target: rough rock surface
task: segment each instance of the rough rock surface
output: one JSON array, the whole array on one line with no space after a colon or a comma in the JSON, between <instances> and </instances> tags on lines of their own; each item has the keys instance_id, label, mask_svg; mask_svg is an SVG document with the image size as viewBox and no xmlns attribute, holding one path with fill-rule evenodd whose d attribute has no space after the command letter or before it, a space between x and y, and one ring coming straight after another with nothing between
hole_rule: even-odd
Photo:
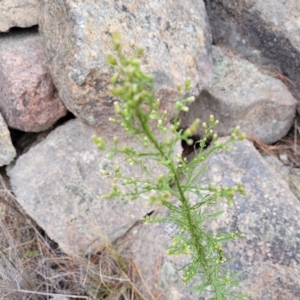
<instances>
[{"instance_id":1,"label":"rough rock surface","mask_svg":"<svg viewBox=\"0 0 300 300\"><path fill-rule=\"evenodd\" d=\"M287 134L293 123L296 111L297 101L291 94L285 85L279 80L262 73L257 67L248 61L237 56L227 50L213 46L212 54L213 60L213 77L210 87L204 90L201 94L191 106L189 112L183 114L183 123L191 124L196 117L206 122L208 117L212 113L222 126L216 128L218 134L224 136L229 135L235 126L239 125L244 133L258 138L265 143L274 143Z\"/></svg>"},{"instance_id":2,"label":"rough rock surface","mask_svg":"<svg viewBox=\"0 0 300 300\"><path fill-rule=\"evenodd\" d=\"M38 20L39 2L38 0L0 0L0 32L4 32L8 31L12 27L30 27L38 24Z\"/></svg>"},{"instance_id":3,"label":"rough rock surface","mask_svg":"<svg viewBox=\"0 0 300 300\"><path fill-rule=\"evenodd\" d=\"M61 101L51 78L49 70L45 64L45 59L42 41L38 33L33 30L28 30L28 32L6 34L1 36L0 43L0 110L6 122L9 127L29 132L39 132L47 129L55 123L60 118L66 114L67 110Z\"/></svg>"},{"instance_id":4,"label":"rough rock surface","mask_svg":"<svg viewBox=\"0 0 300 300\"><path fill-rule=\"evenodd\" d=\"M247 192L247 196L237 196L233 206L228 207L226 203L220 202L215 211L223 210L224 214L205 225L212 230L226 232L238 230L246 236L224 246L225 257L232 257L233 261L227 265L235 272L242 271L241 279L246 279L241 292L246 293L252 293L250 299L260 300L279 299L296 299L300 298L299 263L300 238L299 234L300 224L299 218L300 208L299 200L293 195L285 181L269 168L267 164L249 141L245 141L233 144L233 150L229 153L223 151L213 155L209 160L207 178L216 185L231 186L242 182ZM156 296L167 287L169 287L165 292L166 299L187 300L198 299L196 293L189 291L180 282L180 274L175 270L182 266L180 259L166 256L165 247L176 230L172 225L150 224L135 229L127 238L128 242L122 245L123 251L135 259L136 263L151 291ZM141 282L141 290L148 291ZM210 298L206 296L200 299Z\"/></svg>"},{"instance_id":5,"label":"rough rock surface","mask_svg":"<svg viewBox=\"0 0 300 300\"><path fill-rule=\"evenodd\" d=\"M47 138L32 148L25 154L19 157L16 164L8 173L11 179L11 184L19 202L25 210L47 233L52 239L58 242L63 251L70 254L95 250L98 246L104 245L107 238L111 242L123 235L132 225L135 221L139 220L154 208L148 205L143 197L135 201L114 199L106 200L102 199L103 195L111 191L111 179L101 174L102 169L113 171L116 165L124 166L123 156L117 156L110 160L106 159L106 152L100 152L90 137L97 133L92 128L78 120L71 120L50 133ZM142 176L143 174L139 167L129 165L123 169L123 174L130 176ZM119 141L119 145L134 146L133 141L128 137L127 139ZM162 172L153 162L149 162L149 167L155 174ZM107 135L103 136L104 140L111 142L111 136Z\"/></svg>"},{"instance_id":6,"label":"rough rock surface","mask_svg":"<svg viewBox=\"0 0 300 300\"><path fill-rule=\"evenodd\" d=\"M172 236L179 233L175 225L167 224L150 224L146 225L141 223L136 226L117 244L117 248L123 257L127 257L133 259L144 280L138 279L135 283L137 287L142 293L146 299L157 299L162 294L160 299L165 300L169 299L176 300L186 300L197 299L197 293L189 291L187 287L182 282L182 272L176 271L189 261L184 258L169 256L166 253L166 248L170 245ZM160 209L155 211L155 215L166 215L165 209Z\"/></svg>"},{"instance_id":7,"label":"rough rock surface","mask_svg":"<svg viewBox=\"0 0 300 300\"><path fill-rule=\"evenodd\" d=\"M0 167L4 165L8 165L14 158L16 155L16 151L12 144L12 143L9 131L5 122L0 112Z\"/></svg>"},{"instance_id":8,"label":"rough rock surface","mask_svg":"<svg viewBox=\"0 0 300 300\"><path fill-rule=\"evenodd\" d=\"M295 168L292 167L285 162L286 156L287 155L283 154L279 156L284 159L282 159L281 160L275 157L266 155L263 156L266 161L270 167L271 168L276 172L288 183L291 190L298 199L300 200L300 169L295 167Z\"/></svg>"},{"instance_id":9,"label":"rough rock surface","mask_svg":"<svg viewBox=\"0 0 300 300\"><path fill-rule=\"evenodd\" d=\"M106 56L112 52L112 46L111 33L119 32L122 40L124 55L133 56L135 51L139 46L145 50L142 64L144 71L154 75L158 91L157 96L162 100L162 109L168 109L170 119L172 115L171 105L178 97L176 86L183 83L187 77L191 77L194 84L192 94L197 95L209 83L211 75L211 59L210 55L211 37L204 5L202 1L173 1L129 1L122 3L113 0L105 1L96 1L92 4L82 0L69 1L63 0L46 0L42 1L40 27L44 40L48 62L61 98L69 110L86 122L94 127L99 127L107 132L114 132L115 128L107 122L109 116L114 115L113 104L115 100L108 91L108 85L113 72L106 62Z\"/></svg>"},{"instance_id":10,"label":"rough rock surface","mask_svg":"<svg viewBox=\"0 0 300 300\"><path fill-rule=\"evenodd\" d=\"M214 44L226 44L253 61L267 67L273 76L280 76L288 86L295 98L300 99L300 75L299 71L300 65L300 27L299 18L300 2L297 0L280 0L276 1L268 0L207 0L206 5L212 29Z\"/></svg>"}]
</instances>

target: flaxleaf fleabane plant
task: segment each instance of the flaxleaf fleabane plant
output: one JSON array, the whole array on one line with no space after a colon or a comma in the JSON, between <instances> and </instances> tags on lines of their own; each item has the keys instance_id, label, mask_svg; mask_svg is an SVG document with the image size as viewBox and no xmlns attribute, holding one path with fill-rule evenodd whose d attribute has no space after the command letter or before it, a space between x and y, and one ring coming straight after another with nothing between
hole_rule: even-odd
<instances>
[{"instance_id":1,"label":"flaxleaf fleabane plant","mask_svg":"<svg viewBox=\"0 0 300 300\"><path fill-rule=\"evenodd\" d=\"M116 73L112 76L110 91L119 100L114 103L116 118L110 118L110 122L119 123L129 135L134 136L141 147L139 149L128 147L118 148L118 139L114 138L114 146L108 150L103 139L97 137L93 138L99 149L107 151L107 158L119 154L124 155L124 159L130 164L140 165L145 174L145 178L126 177L118 165L112 173L104 169L102 173L115 179L110 193L103 198L119 197L135 200L142 194L149 194L149 203L155 203L168 207L169 213L168 217L145 218L145 222L168 222L177 225L180 230L179 234L175 235L166 252L171 255L190 255L190 263L184 266L183 283L189 283L196 275L201 274L201 284L192 288L199 291L200 296L206 289L215 294L215 299L246 299L243 295L233 295L232 288L239 286L238 274L232 275L224 267L225 257L222 246L223 241L233 240L242 235L237 232L211 234L204 225L206 221L219 216L222 212L211 213L208 208L224 198L231 206L236 193L246 194L241 184L231 187L220 187L210 184L205 187L196 183L197 179L205 172L205 168L200 166L214 152L222 150L229 150L229 143L244 138L237 127L225 143L217 143L218 136L212 130L219 123L211 115L207 124L202 122L204 134L197 148L195 157L189 162L180 155L174 156L175 145L183 139L188 145L194 142L190 137L196 134L201 121L197 118L190 127L184 130L180 129L180 122L177 115L170 124L166 121L167 111L160 111L160 101L156 99L154 81L152 76L141 71L139 58L142 54L141 50L137 50L136 57L128 59L122 54L119 35L113 35L113 43L116 56L108 55L108 61L114 68ZM182 93L181 97L175 104L176 112L188 111L187 103L194 101L193 97L184 98L184 94L191 89L191 81L187 79L183 87L178 87L178 91ZM165 168L164 174L154 174L147 166L147 162L150 158ZM193 192L197 197L198 201L194 204L189 198ZM119 188L120 184L131 187L125 192ZM157 127L160 137L154 135L153 125ZM207 140L211 140L211 145L206 149Z\"/></svg>"}]
</instances>

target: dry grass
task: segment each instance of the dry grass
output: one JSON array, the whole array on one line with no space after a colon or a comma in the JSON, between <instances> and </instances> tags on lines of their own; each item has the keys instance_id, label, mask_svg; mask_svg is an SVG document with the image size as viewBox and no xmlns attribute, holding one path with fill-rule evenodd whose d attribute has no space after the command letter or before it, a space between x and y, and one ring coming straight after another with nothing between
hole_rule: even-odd
<instances>
[{"instance_id":1,"label":"dry grass","mask_svg":"<svg viewBox=\"0 0 300 300\"><path fill-rule=\"evenodd\" d=\"M104 247L94 254L84 257L71 257L62 252L56 243L49 239L44 231L32 220L24 214L4 181L3 176L0 175L0 294L0 299L7 299L22 300L26 299L37 300L52 299L60 295L70 299L97 299L130 300L149 299L140 293L134 282L144 280L139 276L139 271L130 259L121 259L116 251L110 247Z\"/></svg>"},{"instance_id":2,"label":"dry grass","mask_svg":"<svg viewBox=\"0 0 300 300\"><path fill-rule=\"evenodd\" d=\"M295 168L300 168L300 127L299 120L295 119L294 125L287 135L276 143L269 145L265 144L258 139L252 136L247 136L246 138L254 143L255 147L262 153L272 156L274 156L280 159L281 155L285 154L287 159L286 163L288 163L290 167Z\"/></svg>"},{"instance_id":3,"label":"dry grass","mask_svg":"<svg viewBox=\"0 0 300 300\"><path fill-rule=\"evenodd\" d=\"M104 247L94 254L84 257L71 257L62 252L56 243L51 240L41 228L22 211L13 195L9 189L8 181L3 170L0 170L0 299L30 300L39 300L52 299L58 296L63 296L67 299L77 299L134 300L161 300L165 291L160 291L148 286L140 271L132 260L124 258L120 258L118 253L110 246ZM300 128L295 121L294 127L285 138L272 145L267 145L255 138L248 136L247 138L252 141L259 151L279 158L282 153L286 155L292 168L300 168ZM146 291L146 295L141 293L140 289ZM160 270L161 262L156 269Z\"/></svg>"}]
</instances>

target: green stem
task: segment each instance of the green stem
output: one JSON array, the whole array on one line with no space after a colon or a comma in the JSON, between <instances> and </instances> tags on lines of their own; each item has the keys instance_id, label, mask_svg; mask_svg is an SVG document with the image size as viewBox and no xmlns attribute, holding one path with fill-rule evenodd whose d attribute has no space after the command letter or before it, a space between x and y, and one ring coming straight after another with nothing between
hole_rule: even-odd
<instances>
[{"instance_id":1,"label":"green stem","mask_svg":"<svg viewBox=\"0 0 300 300\"><path fill-rule=\"evenodd\" d=\"M183 211L185 212L188 223L188 230L191 236L194 243L194 246L198 254L198 257L202 257L206 264L202 264L203 267L207 266L207 261L205 257L205 252L202 245L200 241L201 237L197 232L194 225L191 214L191 209L188 201L185 196L180 183L178 172L176 172L176 168L172 160L171 160L169 165L174 176L175 182L177 186L180 196L180 200L183 206ZM139 109L137 109L137 116L140 122L142 128L147 137L165 160L169 160L169 158L164 152L161 148L158 141L156 140L151 131L148 122L144 118L144 113ZM207 269L209 281L213 283L211 272ZM216 289L218 287L214 286Z\"/></svg>"}]
</instances>

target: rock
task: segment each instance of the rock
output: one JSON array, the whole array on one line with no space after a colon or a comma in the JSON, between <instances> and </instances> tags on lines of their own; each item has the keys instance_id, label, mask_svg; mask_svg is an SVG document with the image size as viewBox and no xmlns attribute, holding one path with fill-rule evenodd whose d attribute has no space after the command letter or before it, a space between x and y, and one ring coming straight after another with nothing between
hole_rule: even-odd
<instances>
[{"instance_id":1,"label":"rock","mask_svg":"<svg viewBox=\"0 0 300 300\"><path fill-rule=\"evenodd\" d=\"M0 109L6 122L9 127L28 132L37 132L45 130L52 126L56 121L66 114L67 111L60 99L53 83L48 69L45 64L45 57L41 38L38 33L31 30L22 34L18 33L7 34L0 39Z\"/></svg>"},{"instance_id":2,"label":"rock","mask_svg":"<svg viewBox=\"0 0 300 300\"><path fill-rule=\"evenodd\" d=\"M237 196L232 207L221 201L213 211L224 211L223 215L204 224L208 229L214 232L227 232L238 231L244 233L246 237L224 244L224 256L234 258L227 266L234 272L242 271L241 278L245 280L242 286L242 293L251 293L250 299L296 299L300 298L299 271L299 257L300 239L298 234L300 226L299 215L300 211L299 202L289 189L285 181L269 168L264 160L249 141L234 143L232 152L222 152L216 153L208 160L206 178L215 184L225 186L232 186L242 182L247 192L246 196ZM148 224L135 229L120 248L126 254L134 260L146 283L136 286L149 295L149 290L156 296L165 289L164 296L168 299L181 299L187 300L198 299L197 293L191 291L180 282L180 272L176 272L183 266L183 259L166 256L165 248L171 238L178 230L169 224ZM203 184L203 178L199 178L198 183ZM210 295L204 295L203 300L208 299ZM196 201L195 197L191 195L191 201ZM199 284L199 277L193 284ZM149 288L147 293L146 284Z\"/></svg>"},{"instance_id":3,"label":"rock","mask_svg":"<svg viewBox=\"0 0 300 300\"><path fill-rule=\"evenodd\" d=\"M104 169L112 172L118 164L123 167L124 161L123 157L118 155L111 160L106 158L106 152L100 152L90 137L97 132L77 119L70 121L54 130L41 142L32 148L25 154L19 157L14 167L8 172L13 190L19 202L26 212L46 231L49 236L59 244L63 251L69 254L75 254L92 251L103 245L108 241L111 243L121 236L138 220L154 209L146 203L146 199L142 195L137 201L114 199L106 200L101 197L110 192L112 183L110 179L100 173ZM130 176L140 176L144 175L139 166L124 166L123 174ZM148 163L150 170L155 174L159 174L164 171L159 169L153 161ZM130 137L119 141L119 145L135 146L134 142ZM111 143L111 135L102 136L105 140Z\"/></svg>"},{"instance_id":4,"label":"rock","mask_svg":"<svg viewBox=\"0 0 300 300\"><path fill-rule=\"evenodd\" d=\"M93 2L93 5L83 0L78 0L70 2L65 0L44 0L41 6L41 14L40 27L44 40L46 54L55 84L59 91L60 96L69 110L93 127L98 127L107 132L115 133L116 128L107 122L108 117L114 115L113 104L115 100L108 91L108 87L113 71L106 61L106 56L112 52L112 43L111 34L115 32L120 34L122 40L124 55L133 56L136 49L140 47L144 49L142 64L143 69L154 76L157 88L157 96L162 102L161 108L169 111L169 118L173 118L173 105L178 96L176 86L183 83L188 76L194 84L192 95L198 95L205 86L209 83L211 75L211 59L210 52L211 38L204 5L202 1L187 1L183 4L180 0L168 1L152 1L150 5L148 1L130 1L123 4L113 0Z\"/></svg>"},{"instance_id":5,"label":"rock","mask_svg":"<svg viewBox=\"0 0 300 300\"><path fill-rule=\"evenodd\" d=\"M12 27L30 27L38 24L38 20L39 2L38 0L2 0L0 3L0 32L4 32L8 31Z\"/></svg>"},{"instance_id":6,"label":"rock","mask_svg":"<svg viewBox=\"0 0 300 300\"><path fill-rule=\"evenodd\" d=\"M268 164L271 169L272 169L278 174L288 183L291 190L298 199L300 200L300 172L299 168L294 168L290 166L288 166L282 161L272 156L264 155L263 157Z\"/></svg>"},{"instance_id":7,"label":"rock","mask_svg":"<svg viewBox=\"0 0 300 300\"><path fill-rule=\"evenodd\" d=\"M0 112L0 167L6 165L7 165L13 160L16 155L16 151L12 143L9 131L5 122Z\"/></svg>"},{"instance_id":8,"label":"rock","mask_svg":"<svg viewBox=\"0 0 300 300\"><path fill-rule=\"evenodd\" d=\"M165 249L170 245L172 236L179 233L175 225L167 224L150 224L146 225L141 223L130 231L128 235L121 239L117 245L117 249L122 257L126 257L133 260L136 268L139 270L143 279L136 276L135 284L138 289L146 299L157 299L162 293L162 299L185 300L197 299L197 293L189 291L187 286L182 283L182 272L176 271L189 261L181 257L168 256ZM166 215L166 210L160 209L156 212L160 215Z\"/></svg>"},{"instance_id":9,"label":"rock","mask_svg":"<svg viewBox=\"0 0 300 300\"><path fill-rule=\"evenodd\" d=\"M213 79L211 84L198 98L191 106L189 112L183 114L183 123L191 124L196 117L206 122L211 113L218 119L221 125L216 130L219 135L224 136L231 134L232 130L238 125L240 126L242 131L248 135L254 136L266 143L274 143L287 134L293 123L296 111L297 102L283 83L279 80L264 74L254 65L246 60L218 47L213 46L212 57L213 55Z\"/></svg>"},{"instance_id":10,"label":"rock","mask_svg":"<svg viewBox=\"0 0 300 300\"><path fill-rule=\"evenodd\" d=\"M277 173L270 169L264 160L249 141L234 144L232 152L228 153L223 152L213 156L208 165L208 176L214 183L224 186L231 186L241 181L247 193L246 197L236 197L234 208L228 208L226 204L220 202L220 208L226 212L219 218L210 223L210 227L214 230L237 230L245 234L245 238L238 240L234 243L228 243L226 252L235 259L230 265L233 271L242 271L245 279L245 287L242 292L254 292L253 299L297 299L300 295L300 288L298 279L299 271L296 267L299 263L299 251L300 243L298 232L300 225L298 216L300 212L299 201L292 193L287 184Z\"/></svg>"},{"instance_id":11,"label":"rock","mask_svg":"<svg viewBox=\"0 0 300 300\"><path fill-rule=\"evenodd\" d=\"M284 163L286 166L289 162L288 156L284 153L282 154L280 154L279 157L282 163Z\"/></svg>"},{"instance_id":12,"label":"rock","mask_svg":"<svg viewBox=\"0 0 300 300\"><path fill-rule=\"evenodd\" d=\"M299 18L300 2L296 0L284 1L260 0L207 0L206 4L213 35L213 40L215 44L226 44L254 62L258 63L268 69L272 75L283 80L293 94L295 98L300 99L300 75L299 71L300 65L300 37L299 39L300 27Z\"/></svg>"}]
</instances>

